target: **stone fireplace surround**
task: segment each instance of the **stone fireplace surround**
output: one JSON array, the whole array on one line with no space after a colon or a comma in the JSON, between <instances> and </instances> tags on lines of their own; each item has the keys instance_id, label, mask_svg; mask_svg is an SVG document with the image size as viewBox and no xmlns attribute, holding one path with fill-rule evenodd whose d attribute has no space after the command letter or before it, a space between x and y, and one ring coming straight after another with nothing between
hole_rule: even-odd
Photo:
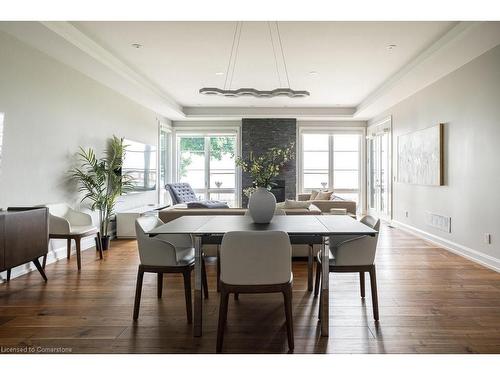
<instances>
[{"instance_id":1,"label":"stone fireplace surround","mask_svg":"<svg viewBox=\"0 0 500 375\"><path fill-rule=\"evenodd\" d=\"M262 153L273 147L284 147L293 142L297 148L297 121L293 118L268 118L264 119L256 118L244 118L242 121L242 157L247 158L252 150L256 154ZM296 159L289 161L275 181L279 185L272 191L277 197L278 202L287 199L295 199L296 195ZM242 190L252 186L252 180L248 172L242 172ZM248 198L242 194L242 206L247 208Z\"/></svg>"}]
</instances>

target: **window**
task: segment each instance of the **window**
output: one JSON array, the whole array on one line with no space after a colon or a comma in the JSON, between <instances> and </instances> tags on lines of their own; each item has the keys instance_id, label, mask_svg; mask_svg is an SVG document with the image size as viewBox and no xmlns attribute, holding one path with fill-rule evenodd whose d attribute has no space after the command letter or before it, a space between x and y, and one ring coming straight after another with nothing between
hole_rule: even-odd
<instances>
[{"instance_id":1,"label":"window","mask_svg":"<svg viewBox=\"0 0 500 375\"><path fill-rule=\"evenodd\" d=\"M361 173L360 169L361 163L361 132L303 132L301 136L301 148L302 152L301 159L300 187L302 191L309 192L314 189L330 189L334 190L336 195L345 199L354 200L359 204L360 200Z\"/></svg>"},{"instance_id":2,"label":"window","mask_svg":"<svg viewBox=\"0 0 500 375\"><path fill-rule=\"evenodd\" d=\"M160 184L159 195L159 204L170 204L170 197L168 192L164 187L168 182L172 181L171 174L171 133L170 129L164 126L160 125L159 144L159 180Z\"/></svg>"},{"instance_id":3,"label":"window","mask_svg":"<svg viewBox=\"0 0 500 375\"><path fill-rule=\"evenodd\" d=\"M206 135L177 134L177 174L179 182L185 182L189 183L197 195L200 200L218 200L227 202L229 206L233 207L237 205L236 182L236 169L235 160L237 149L236 134Z\"/></svg>"}]
</instances>

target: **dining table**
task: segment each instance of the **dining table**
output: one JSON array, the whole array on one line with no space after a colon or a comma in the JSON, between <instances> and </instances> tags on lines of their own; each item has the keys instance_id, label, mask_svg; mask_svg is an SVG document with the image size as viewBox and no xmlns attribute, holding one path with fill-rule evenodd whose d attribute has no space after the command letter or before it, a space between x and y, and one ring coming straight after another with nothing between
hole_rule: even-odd
<instances>
[{"instance_id":1,"label":"dining table","mask_svg":"<svg viewBox=\"0 0 500 375\"><path fill-rule=\"evenodd\" d=\"M356 236L370 235L375 236L377 231L347 215L277 215L273 217L270 223L264 224L254 223L250 215L206 215L202 216L183 216L161 225L148 232L149 236L176 234L189 234L193 238L195 253L195 265L193 334L196 338L202 336L203 328L202 262L203 253L202 248L203 244L221 244L224 234L234 231L282 231L287 233L294 244L302 243L307 244L312 243L313 239L320 240L313 243L321 243L320 248L321 263L322 269L320 308L322 317L329 317L329 251L328 241L330 237L351 235ZM320 331L322 336L329 336L329 318L320 320Z\"/></svg>"}]
</instances>

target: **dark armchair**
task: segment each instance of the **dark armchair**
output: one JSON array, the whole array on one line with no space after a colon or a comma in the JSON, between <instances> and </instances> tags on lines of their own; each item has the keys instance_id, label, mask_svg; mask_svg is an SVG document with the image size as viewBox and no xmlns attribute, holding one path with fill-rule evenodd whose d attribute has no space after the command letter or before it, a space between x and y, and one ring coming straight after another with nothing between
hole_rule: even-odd
<instances>
[{"instance_id":1,"label":"dark armchair","mask_svg":"<svg viewBox=\"0 0 500 375\"><path fill-rule=\"evenodd\" d=\"M170 183L165 186L171 197L173 205L181 203L186 203L195 201L199 201L195 193L191 187L189 183Z\"/></svg>"}]
</instances>

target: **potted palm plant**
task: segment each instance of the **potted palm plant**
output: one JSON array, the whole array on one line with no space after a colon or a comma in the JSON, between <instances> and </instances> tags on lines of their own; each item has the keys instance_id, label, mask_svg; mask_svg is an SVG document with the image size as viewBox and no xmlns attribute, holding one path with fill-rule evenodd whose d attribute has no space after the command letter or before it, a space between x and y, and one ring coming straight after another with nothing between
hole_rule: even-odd
<instances>
[{"instance_id":1,"label":"potted palm plant","mask_svg":"<svg viewBox=\"0 0 500 375\"><path fill-rule=\"evenodd\" d=\"M252 151L247 159L239 157L236 160L236 165L240 166L243 171L250 173L252 180L253 187L245 189L244 192L249 195L248 208L250 215L255 223L269 223L273 217L276 207L276 201L275 197L270 191L275 184L273 180L279 175L281 170L288 161L294 159L294 145L292 142L288 147L278 148L279 147L271 148L266 152L256 157Z\"/></svg>"},{"instance_id":2,"label":"potted palm plant","mask_svg":"<svg viewBox=\"0 0 500 375\"><path fill-rule=\"evenodd\" d=\"M103 157L97 158L95 151L91 148L85 149L81 147L77 155L80 167L73 168L70 172L71 177L78 183L78 191L84 194L82 201L90 201L90 210L99 212L100 231L102 236L102 246L105 251L109 248L110 230L110 222L118 199L121 195L130 191L133 187L133 180L132 176L122 173L122 166L126 148L123 142L123 138L113 136L109 141L107 149Z\"/></svg>"}]
</instances>

